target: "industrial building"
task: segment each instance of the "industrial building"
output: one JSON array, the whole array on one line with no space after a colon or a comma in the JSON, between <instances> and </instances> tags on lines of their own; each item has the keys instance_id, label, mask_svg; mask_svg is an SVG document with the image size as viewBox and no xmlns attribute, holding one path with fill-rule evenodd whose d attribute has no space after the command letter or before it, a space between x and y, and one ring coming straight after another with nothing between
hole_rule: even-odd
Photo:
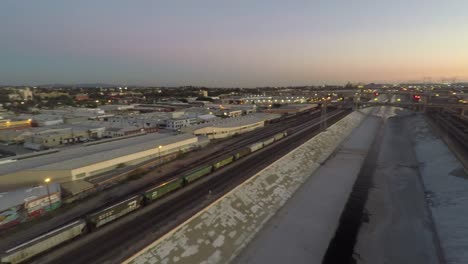
<instances>
[{"instance_id":1,"label":"industrial building","mask_svg":"<svg viewBox=\"0 0 468 264\"><path fill-rule=\"evenodd\" d=\"M63 145L76 143L81 142L85 142L91 139L98 139L103 137L106 127L98 126L78 125L61 125L53 126L46 128L40 128L33 131L33 133L24 137L24 147L30 149L39 150L62 146Z\"/></svg>"},{"instance_id":2,"label":"industrial building","mask_svg":"<svg viewBox=\"0 0 468 264\"><path fill-rule=\"evenodd\" d=\"M317 107L319 105L315 104L289 104L287 105L281 105L281 106L277 108L272 108L266 109L262 112L268 113L283 114L294 114L305 111L310 110Z\"/></svg>"},{"instance_id":3,"label":"industrial building","mask_svg":"<svg viewBox=\"0 0 468 264\"><path fill-rule=\"evenodd\" d=\"M200 135L207 136L211 139L216 138L223 138L232 136L237 134L241 134L259 128L264 127L265 121L271 120L279 117L280 115L273 114L259 113L249 115L240 117L232 118L227 118L210 122L205 123L193 126L182 129L184 131L196 135Z\"/></svg>"},{"instance_id":4,"label":"industrial building","mask_svg":"<svg viewBox=\"0 0 468 264\"><path fill-rule=\"evenodd\" d=\"M0 191L11 189L12 187L25 186L42 182L45 178L50 177L56 182L67 182L82 179L112 170L118 167L133 165L168 154L180 151L184 151L198 146L199 142L198 137L187 134L174 135L168 134L151 133L109 142L84 145L79 145L64 149L54 153L22 159L21 155L8 158L0 159Z\"/></svg>"}]
</instances>

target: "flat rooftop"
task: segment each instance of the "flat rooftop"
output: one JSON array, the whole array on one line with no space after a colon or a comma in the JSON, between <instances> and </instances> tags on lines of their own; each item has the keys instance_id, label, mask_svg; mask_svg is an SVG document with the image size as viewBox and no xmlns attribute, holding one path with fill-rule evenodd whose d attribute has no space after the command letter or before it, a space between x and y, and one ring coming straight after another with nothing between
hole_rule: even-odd
<instances>
[{"instance_id":1,"label":"flat rooftop","mask_svg":"<svg viewBox=\"0 0 468 264\"><path fill-rule=\"evenodd\" d=\"M239 117L231 118L227 118L210 122L205 123L189 127L190 129L195 130L202 128L208 127L219 128L229 128L245 126L251 124L257 123L263 121L274 119L281 116L277 114L261 113L255 113L248 115Z\"/></svg>"},{"instance_id":2,"label":"flat rooftop","mask_svg":"<svg viewBox=\"0 0 468 264\"><path fill-rule=\"evenodd\" d=\"M164 145L175 143L186 139L195 138L195 136L187 134L174 135L168 134L151 133L146 135L113 141L106 143L87 146L81 145L74 147L62 149L58 152L50 154L17 161L0 165L0 177L2 175L24 170L68 170L77 168L132 154L155 148L155 146Z\"/></svg>"}]
</instances>

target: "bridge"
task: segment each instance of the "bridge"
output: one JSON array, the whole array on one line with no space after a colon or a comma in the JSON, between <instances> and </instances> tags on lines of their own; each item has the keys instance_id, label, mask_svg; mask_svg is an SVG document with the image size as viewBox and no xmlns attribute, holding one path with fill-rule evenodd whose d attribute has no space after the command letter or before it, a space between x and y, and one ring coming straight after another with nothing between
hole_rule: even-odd
<instances>
[{"instance_id":1,"label":"bridge","mask_svg":"<svg viewBox=\"0 0 468 264\"><path fill-rule=\"evenodd\" d=\"M468 104L454 103L428 103L424 96L422 102L401 102L379 101L365 101L355 100L352 104L353 109L359 109L376 106L389 106L405 108L410 109L416 111L425 112L429 109L435 109L433 110L442 109L456 111L462 116L468 116ZM335 102L333 103L329 102L325 102L322 107L334 106L343 107L351 107L351 102Z\"/></svg>"},{"instance_id":2,"label":"bridge","mask_svg":"<svg viewBox=\"0 0 468 264\"><path fill-rule=\"evenodd\" d=\"M367 102L355 102L354 104L358 106L358 108L362 108L374 106L390 106L406 108L414 108L419 109L423 111L428 108L447 109L464 109L462 110L468 109L468 105L466 104L454 103L435 103L413 102L384 102L374 101L371 101Z\"/></svg>"}]
</instances>

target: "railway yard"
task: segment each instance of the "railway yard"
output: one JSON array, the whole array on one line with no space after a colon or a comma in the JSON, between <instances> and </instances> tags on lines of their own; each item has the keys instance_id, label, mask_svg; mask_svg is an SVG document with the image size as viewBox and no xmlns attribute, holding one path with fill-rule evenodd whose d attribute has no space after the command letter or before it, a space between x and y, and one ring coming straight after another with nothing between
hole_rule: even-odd
<instances>
[{"instance_id":1,"label":"railway yard","mask_svg":"<svg viewBox=\"0 0 468 264\"><path fill-rule=\"evenodd\" d=\"M225 143L222 149L215 149L210 155L197 157L189 168L179 168L174 164L177 169L165 174L158 172L158 177L150 184L145 184L111 199L106 199L106 203L86 211L76 209L74 214L70 213L54 217L48 224L52 222L58 227L85 219L94 223L85 228L82 232L88 232L110 221L118 215L124 215L145 205L142 209L128 216L130 222L128 226L125 218L116 222L117 231L106 231L115 229L111 223L100 230L94 232L67 245L72 251L62 256L68 258L76 253L76 263L84 263L96 259L108 260L110 256L103 256L102 252L106 250L95 245L110 246L122 245L122 252L130 253L130 249L137 250L138 245L117 242L115 238L108 240L111 235L128 240L124 230L131 233L135 233L135 228L141 228L141 235L152 234L150 226L161 235L177 223L174 219L183 220L227 191L279 157L319 131L320 113L316 112L308 112L301 115L295 116L270 124L264 129L233 138L230 143ZM36 233L29 229L22 230L2 241L2 247L11 249L18 246L18 241L27 241L33 238L41 236L40 229L48 223L39 223L34 226ZM145 201L139 196L144 190L153 189L152 195L160 193L150 197L158 198L162 196L161 191L166 192L185 187L155 202L147 195ZM78 244L93 238L99 239L94 242L87 242L91 249L96 249L96 254L82 254L83 246L73 249ZM329 123L333 123L348 112L341 110L333 110L328 115ZM123 211L105 209L125 200L130 205ZM215 169L213 173L189 185L195 178L203 176ZM8 252L17 252L21 250L21 246ZM182 180L174 177L178 175L184 175ZM144 245L143 240L134 238L141 243L140 247ZM258 145L258 141L263 142L260 151ZM145 226L143 219L151 219ZM225 165L229 166L229 170L220 168ZM250 145L251 151L247 151L245 147ZM54 255L53 253L46 255L47 259ZM67 252L62 247L60 253ZM59 256L56 263L61 263ZM54 227L47 229L53 232ZM196 168L194 173L188 173ZM40 238L46 240L48 236ZM246 155L253 151L254 154ZM235 160L232 165L227 165ZM116 257L114 252L111 257ZM39 257L38 262L42 261Z\"/></svg>"}]
</instances>

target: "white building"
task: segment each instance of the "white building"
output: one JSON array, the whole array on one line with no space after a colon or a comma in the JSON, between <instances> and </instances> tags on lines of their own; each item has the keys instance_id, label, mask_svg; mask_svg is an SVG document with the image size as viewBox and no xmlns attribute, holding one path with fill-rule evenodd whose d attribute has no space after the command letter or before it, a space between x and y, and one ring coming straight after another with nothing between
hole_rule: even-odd
<instances>
[{"instance_id":1,"label":"white building","mask_svg":"<svg viewBox=\"0 0 468 264\"><path fill-rule=\"evenodd\" d=\"M181 129L182 128L191 126L197 123L197 119L195 118L173 118L175 119L170 119L166 120L166 129L177 130Z\"/></svg>"},{"instance_id":2,"label":"white building","mask_svg":"<svg viewBox=\"0 0 468 264\"><path fill-rule=\"evenodd\" d=\"M62 124L64 123L64 119L60 116L54 115L50 115L38 114L40 115L35 115L30 118L34 121L32 122L36 123L39 126L49 126Z\"/></svg>"},{"instance_id":3,"label":"white building","mask_svg":"<svg viewBox=\"0 0 468 264\"><path fill-rule=\"evenodd\" d=\"M65 149L61 149L57 152L23 159L15 159L16 157L11 157L0 160L5 162L0 168L0 181L5 189L9 186L18 185L28 185L39 182L42 182L45 177L52 177L55 182L66 182L85 178L91 176L110 171L121 166L129 166L138 164L148 160L157 158L161 155L166 155L191 149L199 145L198 137L187 134L174 135L166 134L151 133L145 135L122 139L104 143L91 145L83 145Z\"/></svg>"}]
</instances>

